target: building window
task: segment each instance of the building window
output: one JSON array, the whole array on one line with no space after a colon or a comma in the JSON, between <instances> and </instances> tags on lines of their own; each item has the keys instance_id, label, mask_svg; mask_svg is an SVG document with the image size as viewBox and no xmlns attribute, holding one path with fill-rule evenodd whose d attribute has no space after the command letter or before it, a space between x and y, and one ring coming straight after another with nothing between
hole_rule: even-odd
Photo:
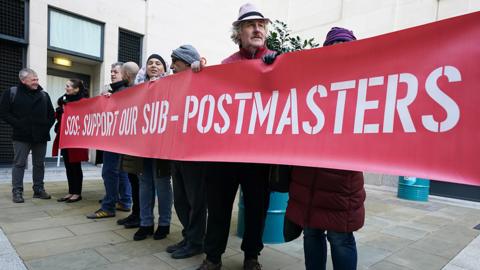
<instances>
[{"instance_id":1,"label":"building window","mask_svg":"<svg viewBox=\"0 0 480 270\"><path fill-rule=\"evenodd\" d=\"M49 10L49 32L48 45L50 50L66 53L96 60L103 61L103 40L104 24L90 19L51 8Z\"/></svg>"},{"instance_id":2,"label":"building window","mask_svg":"<svg viewBox=\"0 0 480 270\"><path fill-rule=\"evenodd\" d=\"M125 62L132 61L136 63L140 66L142 65L141 61L142 49L142 42L143 36L139 34L135 33L123 29L119 29L119 38L118 57L118 61Z\"/></svg>"},{"instance_id":3,"label":"building window","mask_svg":"<svg viewBox=\"0 0 480 270\"><path fill-rule=\"evenodd\" d=\"M9 1L2 0L0 3L0 38L14 41L19 42L26 43L27 29L26 23L25 25L28 9L28 1L24 0L7 0Z\"/></svg>"}]
</instances>

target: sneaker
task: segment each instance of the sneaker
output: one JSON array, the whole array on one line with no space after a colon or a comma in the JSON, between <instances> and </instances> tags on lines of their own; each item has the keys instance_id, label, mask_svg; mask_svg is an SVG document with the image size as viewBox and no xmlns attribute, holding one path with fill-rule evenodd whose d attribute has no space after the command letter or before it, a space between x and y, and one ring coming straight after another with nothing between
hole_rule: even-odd
<instances>
[{"instance_id":1,"label":"sneaker","mask_svg":"<svg viewBox=\"0 0 480 270\"><path fill-rule=\"evenodd\" d=\"M185 239L183 239L183 240L175 244L171 245L166 248L166 252L168 253L172 253L179 249L180 248L186 245L186 243L187 243Z\"/></svg>"},{"instance_id":2,"label":"sneaker","mask_svg":"<svg viewBox=\"0 0 480 270\"><path fill-rule=\"evenodd\" d=\"M97 219L104 218L115 217L115 213L108 212L102 209L100 209L92 213L87 215L86 217L90 219Z\"/></svg>"},{"instance_id":3,"label":"sneaker","mask_svg":"<svg viewBox=\"0 0 480 270\"><path fill-rule=\"evenodd\" d=\"M166 238L166 237L169 233L170 226L161 226L159 225L153 236L154 240L160 240Z\"/></svg>"},{"instance_id":4,"label":"sneaker","mask_svg":"<svg viewBox=\"0 0 480 270\"><path fill-rule=\"evenodd\" d=\"M35 191L33 195L33 198L46 199L51 199L51 197L47 192L46 194L45 190L38 190L40 191Z\"/></svg>"},{"instance_id":5,"label":"sneaker","mask_svg":"<svg viewBox=\"0 0 480 270\"><path fill-rule=\"evenodd\" d=\"M131 209L127 207L120 203L117 203L116 206L116 210L124 212L130 212Z\"/></svg>"},{"instance_id":6,"label":"sneaker","mask_svg":"<svg viewBox=\"0 0 480 270\"><path fill-rule=\"evenodd\" d=\"M201 245L195 246L196 245L187 244L173 252L171 256L174 259L182 259L192 257L199 254L203 253L203 249Z\"/></svg>"},{"instance_id":7,"label":"sneaker","mask_svg":"<svg viewBox=\"0 0 480 270\"><path fill-rule=\"evenodd\" d=\"M243 261L245 262L244 263L243 268L245 270L261 270L262 268L261 264L259 263L257 259L247 259Z\"/></svg>"},{"instance_id":8,"label":"sneaker","mask_svg":"<svg viewBox=\"0 0 480 270\"><path fill-rule=\"evenodd\" d=\"M12 201L15 203L24 203L24 200L22 192L18 191L12 193Z\"/></svg>"},{"instance_id":9,"label":"sneaker","mask_svg":"<svg viewBox=\"0 0 480 270\"><path fill-rule=\"evenodd\" d=\"M134 235L133 240L138 241L146 239L149 235L153 235L154 230L154 226L153 225L151 226L140 226L138 230Z\"/></svg>"},{"instance_id":10,"label":"sneaker","mask_svg":"<svg viewBox=\"0 0 480 270\"><path fill-rule=\"evenodd\" d=\"M209 261L210 260L205 259L202 263L196 270L220 270L222 265L222 263L220 262L216 264Z\"/></svg>"}]
</instances>

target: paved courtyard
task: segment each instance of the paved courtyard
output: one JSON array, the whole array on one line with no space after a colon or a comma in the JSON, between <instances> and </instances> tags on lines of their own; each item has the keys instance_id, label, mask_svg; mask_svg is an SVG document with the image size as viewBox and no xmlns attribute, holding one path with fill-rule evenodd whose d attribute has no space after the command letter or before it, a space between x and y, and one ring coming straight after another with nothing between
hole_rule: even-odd
<instances>
[{"instance_id":1,"label":"paved courtyard","mask_svg":"<svg viewBox=\"0 0 480 270\"><path fill-rule=\"evenodd\" d=\"M0 269L29 269L33 270L54 269L78 270L83 269L193 269L202 262L203 256L180 260L171 259L165 248L181 238L181 226L174 213L171 232L166 239L157 241L150 239L138 242L131 240L136 229L125 229L115 223L118 218L125 217L128 213L118 212L116 218L93 220L86 219L84 215L99 208L98 200L103 196L103 183L99 180L89 180L84 182L83 200L74 204L58 203L56 199L63 195L67 189L66 181L46 181L46 188L53 196L52 200L32 199L31 183L26 183L25 204L12 204L10 186L6 179L2 179L0 186ZM466 269L480 269L480 230L473 228L480 223L480 204L434 197L427 203L406 201L396 198L395 190L391 190L367 185L366 224L356 235L359 257L358 269L409 269L414 270L445 269L449 270ZM264 269L304 269L302 240L298 239L290 243L266 245L260 258ZM238 210L233 213L230 237L227 250L223 258L224 269L242 269L243 254L240 249L241 239L235 236Z\"/></svg>"}]
</instances>

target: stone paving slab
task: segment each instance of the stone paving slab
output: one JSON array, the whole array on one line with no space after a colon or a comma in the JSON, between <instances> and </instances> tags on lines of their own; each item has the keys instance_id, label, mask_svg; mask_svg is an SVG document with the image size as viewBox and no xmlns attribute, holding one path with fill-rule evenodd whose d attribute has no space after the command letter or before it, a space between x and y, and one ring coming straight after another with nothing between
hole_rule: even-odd
<instances>
[{"instance_id":1,"label":"stone paving slab","mask_svg":"<svg viewBox=\"0 0 480 270\"><path fill-rule=\"evenodd\" d=\"M111 264L108 264L100 266L86 268L83 270L133 270L131 269L140 270L176 270L165 262L152 255L146 256L138 257L124 261L119 262Z\"/></svg>"},{"instance_id":2,"label":"stone paving slab","mask_svg":"<svg viewBox=\"0 0 480 270\"><path fill-rule=\"evenodd\" d=\"M127 241L126 239L111 231L107 232L96 233L85 235L52 240L17 246L15 247L19 255L26 261L59 254L90 248L94 248L100 246L114 244Z\"/></svg>"},{"instance_id":3,"label":"stone paving slab","mask_svg":"<svg viewBox=\"0 0 480 270\"><path fill-rule=\"evenodd\" d=\"M37 242L65 238L70 237L75 235L71 231L65 228L61 227L44 229L37 230L33 230L25 232L21 232L9 235L11 241L15 246L27 244Z\"/></svg>"},{"instance_id":4,"label":"stone paving slab","mask_svg":"<svg viewBox=\"0 0 480 270\"><path fill-rule=\"evenodd\" d=\"M432 255L423 251L417 249L411 248L407 248L386 258L386 261L402 266L412 269L431 270L437 270L443 268L447 264L449 260L445 258L436 255Z\"/></svg>"},{"instance_id":5,"label":"stone paving slab","mask_svg":"<svg viewBox=\"0 0 480 270\"><path fill-rule=\"evenodd\" d=\"M452 260L450 261L448 265L443 268L445 270L456 270L460 269L465 270L476 270L480 269L480 236L478 236Z\"/></svg>"},{"instance_id":6,"label":"stone paving slab","mask_svg":"<svg viewBox=\"0 0 480 270\"><path fill-rule=\"evenodd\" d=\"M28 221L8 223L0 223L0 225L4 230L5 232L9 234L26 231L56 227L61 227L69 225L87 223L94 222L90 219L86 219L83 215L81 216L57 217L49 217L48 219L38 220L34 222Z\"/></svg>"},{"instance_id":7,"label":"stone paving slab","mask_svg":"<svg viewBox=\"0 0 480 270\"><path fill-rule=\"evenodd\" d=\"M118 212L115 218L96 220L85 219L85 215L98 209L98 201L103 195L103 183L99 181L84 181L83 201L69 205L51 200L34 200L30 198L23 204L13 204L10 200L10 184L0 184L0 226L12 242L20 258L13 252L2 252L3 248L13 245L3 243L0 236L0 269L16 269L10 267L6 268L1 262L13 265L23 260L28 268L33 270L56 269L81 270L90 269L196 269L203 259L202 255L185 260L174 260L164 251L167 246L181 239L181 226L174 213L172 219L171 232L165 240L154 241L150 238L143 241L131 241L136 229L126 229L115 224L117 219L126 217L129 213ZM480 222L480 204L472 204L465 206L458 202L454 204L447 201L434 199L430 202L414 202L397 199L394 192L367 186L366 217L365 226L356 235L359 258L358 269L391 269L395 270L440 269L450 269L477 270L477 263L475 255L480 253L480 242L471 240L478 239L480 231L471 229ZM301 238L286 244L266 245L259 260L265 269L304 269L303 242ZM224 269L242 269L243 253L240 248L241 240L235 235L236 231L238 210L236 204L232 215L231 230L226 252L223 257ZM68 187L65 182L46 182L46 189L56 198L63 196ZM332 269L330 256L327 261L327 269ZM25 191L26 196L31 196L31 191ZM2 257L6 253L11 257Z\"/></svg>"},{"instance_id":8,"label":"stone paving slab","mask_svg":"<svg viewBox=\"0 0 480 270\"><path fill-rule=\"evenodd\" d=\"M415 241L421 239L426 236L429 232L427 231L417 229L400 225L396 225L391 227L387 227L381 230L382 233L387 234L394 236L411 240Z\"/></svg>"},{"instance_id":9,"label":"stone paving slab","mask_svg":"<svg viewBox=\"0 0 480 270\"><path fill-rule=\"evenodd\" d=\"M11 270L25 270L27 269L22 261L15 251L15 250L1 229L0 230L0 269Z\"/></svg>"},{"instance_id":10,"label":"stone paving slab","mask_svg":"<svg viewBox=\"0 0 480 270\"><path fill-rule=\"evenodd\" d=\"M54 269L71 270L76 270L89 268L108 264L110 262L92 249L86 249L84 250L76 251L74 252L37 259L27 262L27 265L30 270L50 270Z\"/></svg>"},{"instance_id":11,"label":"stone paving slab","mask_svg":"<svg viewBox=\"0 0 480 270\"><path fill-rule=\"evenodd\" d=\"M414 243L414 241L409 239L393 236L381 233L377 233L379 234L373 236L373 239L370 239L365 241L361 241L361 243L365 244L365 245L381 249L392 252L394 252L404 248Z\"/></svg>"},{"instance_id":12,"label":"stone paving slab","mask_svg":"<svg viewBox=\"0 0 480 270\"><path fill-rule=\"evenodd\" d=\"M136 257L146 256L165 251L166 247L174 243L173 241L156 241L151 238L141 241L129 241L121 243L115 245L101 246L94 249L110 262L117 262L135 258Z\"/></svg>"}]
</instances>

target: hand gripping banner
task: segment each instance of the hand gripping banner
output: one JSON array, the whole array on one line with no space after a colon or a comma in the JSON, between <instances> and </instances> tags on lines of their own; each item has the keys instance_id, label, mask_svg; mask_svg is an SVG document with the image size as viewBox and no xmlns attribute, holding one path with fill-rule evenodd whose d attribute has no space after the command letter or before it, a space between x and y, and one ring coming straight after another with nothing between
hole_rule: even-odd
<instances>
[{"instance_id":1,"label":"hand gripping banner","mask_svg":"<svg viewBox=\"0 0 480 270\"><path fill-rule=\"evenodd\" d=\"M321 48L285 54L278 57L274 64L269 66L258 60L254 60L209 67L196 74L187 71L133 87L115 94L110 98L98 97L73 103L66 106L61 132L61 148L92 148L139 156L178 160L246 162L325 167L421 177L480 186L480 127L480 11L471 14L362 40Z\"/></svg>"}]
</instances>

